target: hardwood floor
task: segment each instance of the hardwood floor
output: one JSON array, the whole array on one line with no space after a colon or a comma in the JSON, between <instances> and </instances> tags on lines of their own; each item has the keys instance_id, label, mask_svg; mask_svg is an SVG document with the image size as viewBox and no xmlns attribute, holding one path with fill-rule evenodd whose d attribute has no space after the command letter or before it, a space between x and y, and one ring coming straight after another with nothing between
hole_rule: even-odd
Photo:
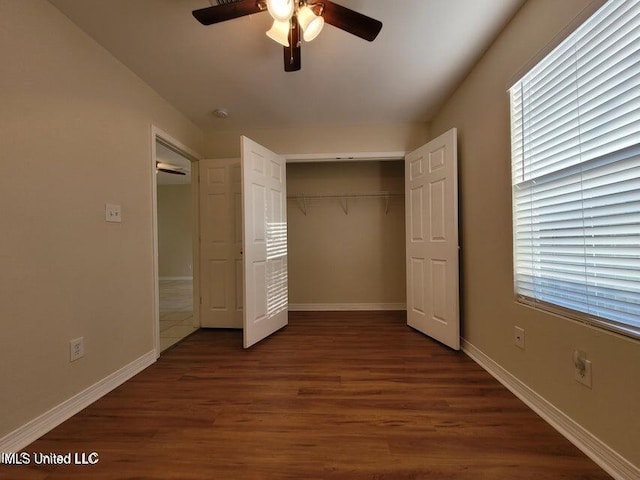
<instances>
[{"instance_id":1,"label":"hardwood floor","mask_svg":"<svg viewBox=\"0 0 640 480\"><path fill-rule=\"evenodd\" d=\"M359 313L290 313L290 326L247 351L242 350L241 331L201 330L166 352L158 362L28 447L25 452L98 452L100 462L93 466L44 466L0 467L1 479L179 479L183 480L298 479L383 479L398 480L421 479L607 479L611 478L463 353L454 352L407 327L401 312Z\"/></svg>"}]
</instances>

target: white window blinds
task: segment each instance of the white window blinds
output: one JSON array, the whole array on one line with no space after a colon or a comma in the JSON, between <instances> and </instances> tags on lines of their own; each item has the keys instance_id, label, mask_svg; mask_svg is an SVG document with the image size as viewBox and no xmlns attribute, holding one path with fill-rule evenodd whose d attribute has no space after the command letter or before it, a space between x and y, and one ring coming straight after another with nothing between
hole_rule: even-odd
<instances>
[{"instance_id":1,"label":"white window blinds","mask_svg":"<svg viewBox=\"0 0 640 480\"><path fill-rule=\"evenodd\" d=\"M640 336L640 0L610 0L509 90L511 102L515 290L521 300L545 306L556 306L571 312L580 312L580 317L627 334Z\"/></svg>"}]
</instances>

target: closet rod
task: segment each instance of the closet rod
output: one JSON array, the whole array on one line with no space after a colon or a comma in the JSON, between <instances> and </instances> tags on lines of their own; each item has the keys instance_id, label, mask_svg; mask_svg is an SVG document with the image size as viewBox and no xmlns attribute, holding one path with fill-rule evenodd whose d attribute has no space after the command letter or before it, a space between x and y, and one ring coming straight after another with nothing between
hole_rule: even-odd
<instances>
[{"instance_id":1,"label":"closet rod","mask_svg":"<svg viewBox=\"0 0 640 480\"><path fill-rule=\"evenodd\" d=\"M302 198L310 199L333 198L353 198L372 197L376 198L381 197L400 197L404 196L404 193L381 192L377 193L364 193L342 194L296 194L288 195L287 198L294 199L304 199Z\"/></svg>"},{"instance_id":2,"label":"closet rod","mask_svg":"<svg viewBox=\"0 0 640 480\"><path fill-rule=\"evenodd\" d=\"M301 194L293 194L286 197L290 199L302 200L302 203L298 202L301 210L306 217L307 213L307 207L306 200L309 199L325 199L323 198L337 199L344 201L344 205L341 201L341 206L345 214L348 214L348 200L351 198L386 198L385 210L385 214L388 213L390 197L404 197L404 193L379 192L377 193L363 193L341 194L317 194L313 195Z\"/></svg>"}]
</instances>

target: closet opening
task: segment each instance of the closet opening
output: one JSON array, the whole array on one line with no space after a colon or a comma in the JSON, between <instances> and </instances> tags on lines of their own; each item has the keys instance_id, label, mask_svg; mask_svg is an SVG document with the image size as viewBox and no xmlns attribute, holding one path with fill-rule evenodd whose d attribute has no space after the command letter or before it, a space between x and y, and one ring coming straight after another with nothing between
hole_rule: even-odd
<instances>
[{"instance_id":1,"label":"closet opening","mask_svg":"<svg viewBox=\"0 0 640 480\"><path fill-rule=\"evenodd\" d=\"M357 160L350 161L287 163L287 197L289 296L289 311L369 310L406 310L404 161Z\"/></svg>"}]
</instances>

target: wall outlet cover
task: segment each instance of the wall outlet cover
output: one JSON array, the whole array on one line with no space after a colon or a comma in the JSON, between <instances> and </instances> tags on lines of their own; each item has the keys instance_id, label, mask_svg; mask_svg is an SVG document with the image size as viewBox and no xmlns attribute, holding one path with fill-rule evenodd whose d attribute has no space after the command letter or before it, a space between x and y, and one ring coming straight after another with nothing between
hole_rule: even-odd
<instances>
[{"instance_id":1,"label":"wall outlet cover","mask_svg":"<svg viewBox=\"0 0 640 480\"><path fill-rule=\"evenodd\" d=\"M591 361L586 359L586 353L575 351L578 353L577 357L574 353L574 377L577 382L580 383L589 388L592 388L592 365Z\"/></svg>"},{"instance_id":2,"label":"wall outlet cover","mask_svg":"<svg viewBox=\"0 0 640 480\"><path fill-rule=\"evenodd\" d=\"M70 363L84 356L84 342L83 337L79 337L70 341L69 345L70 347Z\"/></svg>"},{"instance_id":3,"label":"wall outlet cover","mask_svg":"<svg viewBox=\"0 0 640 480\"><path fill-rule=\"evenodd\" d=\"M525 330L522 328L518 326L514 327L514 342L516 346L522 349L525 349Z\"/></svg>"}]
</instances>

